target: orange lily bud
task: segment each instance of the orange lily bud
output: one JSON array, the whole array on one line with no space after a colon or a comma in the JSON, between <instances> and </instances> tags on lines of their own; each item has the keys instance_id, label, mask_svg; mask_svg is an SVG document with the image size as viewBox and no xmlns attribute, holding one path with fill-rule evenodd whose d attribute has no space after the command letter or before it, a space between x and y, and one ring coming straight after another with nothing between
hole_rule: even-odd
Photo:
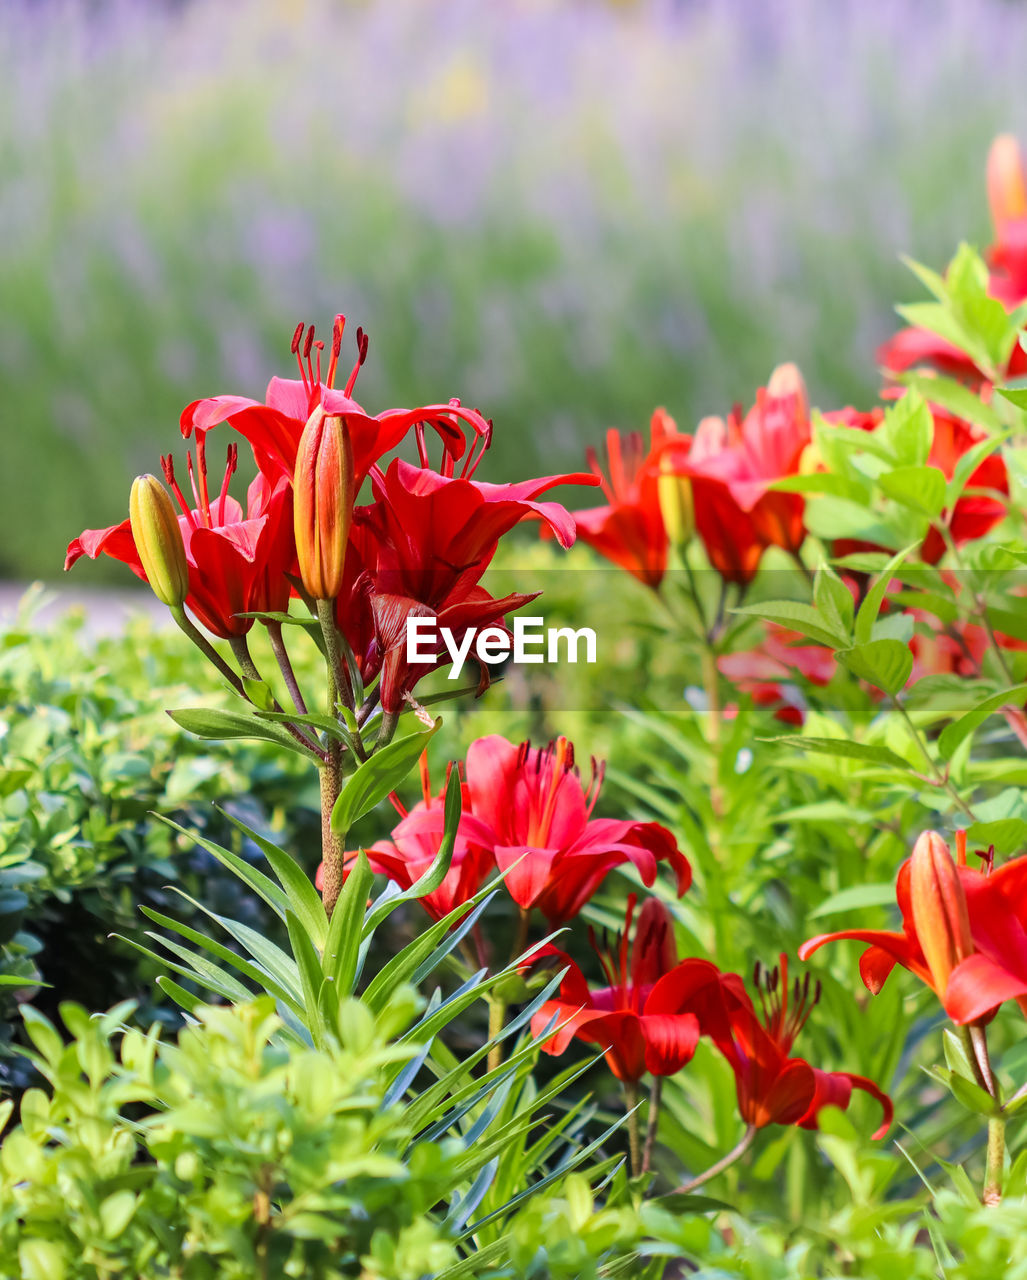
<instances>
[{"instance_id":1,"label":"orange lily bud","mask_svg":"<svg viewBox=\"0 0 1027 1280\"><path fill-rule=\"evenodd\" d=\"M1027 184L1025 180L1023 159L1018 140L1014 135L1008 133L997 136L992 143L987 160L987 188L989 204L995 228L1000 231L1004 223L1027 214Z\"/></svg>"},{"instance_id":2,"label":"orange lily bud","mask_svg":"<svg viewBox=\"0 0 1027 1280\"><path fill-rule=\"evenodd\" d=\"M767 391L772 397L796 396L801 417L808 416L809 409L807 392L804 380L797 366L789 362L777 366L772 372L767 385Z\"/></svg>"},{"instance_id":3,"label":"orange lily bud","mask_svg":"<svg viewBox=\"0 0 1027 1280\"><path fill-rule=\"evenodd\" d=\"M129 507L131 530L136 549L148 583L159 600L170 608L180 608L189 592L188 567L182 534L171 498L164 486L151 473L135 478L131 489Z\"/></svg>"},{"instance_id":4,"label":"orange lily bud","mask_svg":"<svg viewBox=\"0 0 1027 1280\"><path fill-rule=\"evenodd\" d=\"M300 438L294 475L294 529L300 575L306 590L313 599L334 599L341 591L355 496L353 452L348 429L340 416L327 416L319 405L311 415Z\"/></svg>"},{"instance_id":5,"label":"orange lily bud","mask_svg":"<svg viewBox=\"0 0 1027 1280\"><path fill-rule=\"evenodd\" d=\"M937 832L927 831L918 838L912 854L910 888L913 924L931 975L931 986L943 997L952 969L974 951L964 890L947 844Z\"/></svg>"}]
</instances>

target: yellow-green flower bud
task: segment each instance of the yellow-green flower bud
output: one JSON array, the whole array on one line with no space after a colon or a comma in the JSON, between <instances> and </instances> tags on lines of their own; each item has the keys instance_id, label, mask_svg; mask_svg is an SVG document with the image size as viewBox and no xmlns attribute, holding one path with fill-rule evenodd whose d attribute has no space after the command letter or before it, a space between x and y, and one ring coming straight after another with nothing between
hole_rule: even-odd
<instances>
[{"instance_id":1,"label":"yellow-green flower bud","mask_svg":"<svg viewBox=\"0 0 1027 1280\"><path fill-rule=\"evenodd\" d=\"M675 474L673 460L665 455L660 462L660 473L657 479L657 493L660 511L668 538L672 546L683 547L689 543L695 531L694 498L690 479L686 476Z\"/></svg>"},{"instance_id":2,"label":"yellow-green flower bud","mask_svg":"<svg viewBox=\"0 0 1027 1280\"><path fill-rule=\"evenodd\" d=\"M171 498L164 486L153 475L147 474L134 479L130 495L130 525L137 552L147 581L158 599L171 608L178 608L184 603L189 589L187 560L182 534Z\"/></svg>"}]
</instances>

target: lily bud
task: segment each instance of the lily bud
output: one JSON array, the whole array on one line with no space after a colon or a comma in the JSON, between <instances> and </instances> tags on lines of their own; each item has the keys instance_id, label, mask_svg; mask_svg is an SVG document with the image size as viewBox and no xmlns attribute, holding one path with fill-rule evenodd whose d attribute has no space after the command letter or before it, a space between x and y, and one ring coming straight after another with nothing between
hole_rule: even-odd
<instances>
[{"instance_id":1,"label":"lily bud","mask_svg":"<svg viewBox=\"0 0 1027 1280\"><path fill-rule=\"evenodd\" d=\"M808 416L809 410L808 398L804 380L797 366L789 362L777 366L772 372L767 385L767 390L770 396L777 398L793 395L796 397L799 416L804 418Z\"/></svg>"},{"instance_id":2,"label":"lily bud","mask_svg":"<svg viewBox=\"0 0 1027 1280\"><path fill-rule=\"evenodd\" d=\"M340 417L326 415L320 405L311 415L300 438L294 475L294 529L300 575L305 589L313 599L333 600L341 591L355 496L353 453L348 429Z\"/></svg>"},{"instance_id":3,"label":"lily bud","mask_svg":"<svg viewBox=\"0 0 1027 1280\"><path fill-rule=\"evenodd\" d=\"M131 489L129 507L131 533L147 580L157 598L171 608L181 607L188 593L188 568L183 538L171 497L160 482L151 473L135 478Z\"/></svg>"},{"instance_id":4,"label":"lily bud","mask_svg":"<svg viewBox=\"0 0 1027 1280\"><path fill-rule=\"evenodd\" d=\"M819 472L825 469L824 459L817 441L812 441L803 448L800 456L797 470L799 475L807 475Z\"/></svg>"},{"instance_id":5,"label":"lily bud","mask_svg":"<svg viewBox=\"0 0 1027 1280\"><path fill-rule=\"evenodd\" d=\"M665 454L660 463L660 473L657 479L657 495L660 512L668 538L673 546L684 547L693 537L695 530L694 498L690 479L686 476L675 474L673 460Z\"/></svg>"},{"instance_id":6,"label":"lily bud","mask_svg":"<svg viewBox=\"0 0 1027 1280\"><path fill-rule=\"evenodd\" d=\"M1023 159L1018 140L1014 135L1008 133L997 136L992 143L987 160L987 188L989 204L996 231L1000 232L1004 222L1027 215L1027 185L1025 181Z\"/></svg>"},{"instance_id":7,"label":"lily bud","mask_svg":"<svg viewBox=\"0 0 1027 1280\"><path fill-rule=\"evenodd\" d=\"M944 996L951 971L974 951L964 890L947 844L936 832L927 831L917 839L911 859L910 895L913 924L931 975L931 984L939 995Z\"/></svg>"}]
</instances>

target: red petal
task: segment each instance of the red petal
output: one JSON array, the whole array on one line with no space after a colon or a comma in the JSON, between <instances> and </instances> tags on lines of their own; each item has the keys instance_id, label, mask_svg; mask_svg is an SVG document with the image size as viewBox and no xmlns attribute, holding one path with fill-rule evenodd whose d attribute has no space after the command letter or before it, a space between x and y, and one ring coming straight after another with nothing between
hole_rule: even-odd
<instances>
[{"instance_id":1,"label":"red petal","mask_svg":"<svg viewBox=\"0 0 1027 1280\"><path fill-rule=\"evenodd\" d=\"M641 1018L641 1030L645 1045L645 1063L647 1071L657 1076L675 1075L692 1057L700 1035L699 1021L694 1014L658 1015L645 1012Z\"/></svg>"},{"instance_id":2,"label":"red petal","mask_svg":"<svg viewBox=\"0 0 1027 1280\"><path fill-rule=\"evenodd\" d=\"M961 1024L972 1022L990 1012L1003 1002L1027 993L1027 976L1017 975L986 955L978 953L967 958L952 971L943 999L946 1011L953 1020Z\"/></svg>"}]
</instances>

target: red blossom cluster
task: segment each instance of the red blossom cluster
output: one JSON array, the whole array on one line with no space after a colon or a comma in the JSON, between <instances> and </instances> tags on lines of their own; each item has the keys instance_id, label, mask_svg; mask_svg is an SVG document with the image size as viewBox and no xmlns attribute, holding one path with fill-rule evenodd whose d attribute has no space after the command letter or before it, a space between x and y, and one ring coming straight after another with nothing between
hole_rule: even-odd
<instances>
[{"instance_id":1,"label":"red blossom cluster","mask_svg":"<svg viewBox=\"0 0 1027 1280\"><path fill-rule=\"evenodd\" d=\"M657 897L644 902L632 932L638 897L630 894L624 930L611 939L588 931L608 985L592 989L575 960L551 945L535 949L523 966L565 969L557 997L543 1004L532 1019L533 1034L548 1033L544 1050L560 1055L576 1038L600 1047L616 1079L632 1084L646 1075L674 1075L689 1062L702 1035L708 1037L730 1064L736 1078L740 1114L747 1125L798 1124L812 1129L823 1106L847 1107L854 1089L865 1090L881 1103L885 1120L875 1136L882 1136L891 1122L891 1100L871 1081L851 1073L823 1071L792 1055L792 1046L820 995L807 978L789 989L786 958L771 972L756 969L761 1017L738 975L724 974L706 958L678 960L670 913ZM593 759L587 783L574 764L574 747L563 737L541 749L493 735L473 742L460 769L463 805L452 862L439 888L419 900L435 920L470 900L496 869L505 873L503 884L525 921L536 907L551 927L573 922L614 868L631 862L647 888L655 883L659 862L669 865L679 898L691 886L691 869L671 833L658 823L594 817L604 768ZM422 799L408 813L393 798L402 815L389 840L376 843L367 852L371 867L407 889L425 872L439 852L444 829L444 790L435 795L422 759ZM346 854L347 870L359 854Z\"/></svg>"},{"instance_id":2,"label":"red blossom cluster","mask_svg":"<svg viewBox=\"0 0 1027 1280\"><path fill-rule=\"evenodd\" d=\"M729 1064L735 1077L739 1113L747 1125L757 1129L773 1124L816 1128L818 1113L827 1105L847 1109L854 1089L867 1092L881 1104L883 1120L874 1137L882 1137L892 1124L892 1101L874 1082L853 1073L824 1071L791 1054L795 1041L819 999L819 984L812 984L809 975L789 986L786 955L772 971L756 964L754 978L759 1010L738 974L725 974L706 958L678 959L670 914L657 898L644 904L632 936L636 898L629 896L624 931L611 939L590 937L609 985L591 989L574 960L554 948L548 948L548 963L555 959L565 970L557 999L546 1002L534 1017L532 1027L537 1036L549 1032L545 1050L560 1055L575 1038L600 1047L618 1080L636 1082L647 1072L659 1077L677 1073L692 1057L701 1037L707 1037Z\"/></svg>"},{"instance_id":3,"label":"red blossom cluster","mask_svg":"<svg viewBox=\"0 0 1027 1280\"><path fill-rule=\"evenodd\" d=\"M246 636L256 613L282 613L296 593L334 599L337 625L349 644L362 681L380 677L379 696L383 711L395 714L432 664L406 662L406 622L409 617L434 617L458 639L469 629L503 623L504 616L535 597L521 593L495 599L479 584L503 535L524 518L540 519L565 547L575 540L574 520L562 506L539 496L560 483L595 484L592 475L556 475L513 484L489 484L473 478L492 437L492 423L457 400L370 415L353 399L354 385L368 350L367 334L357 331L357 358L342 390L334 387L346 321L335 318L329 364L322 377L323 345L312 327L297 326L292 343L299 379L272 378L263 403L227 394L193 402L181 413L181 434L196 445L186 458L187 493L170 455L161 460L166 482L177 502L188 571L188 590L183 603L214 636L227 639ZM102 553L124 562L144 581L148 576L129 519L107 529L87 530L69 544L65 567ZM210 432L224 422L248 443L258 472L248 486L246 510L228 491L239 460L239 443L227 443L225 472L216 491L209 485L207 460ZM317 476L342 466L349 509L317 513ZM419 463L383 459L413 432ZM434 468L429 460L429 432L441 442L441 462ZM370 482L370 503L352 506L365 480ZM330 502L341 488L337 481L321 487Z\"/></svg>"},{"instance_id":4,"label":"red blossom cluster","mask_svg":"<svg viewBox=\"0 0 1027 1280\"><path fill-rule=\"evenodd\" d=\"M498 734L473 741L460 768L463 805L452 865L438 890L419 900L436 919L473 896L493 871L504 872L504 888L523 913L537 909L554 928L577 916L613 868L630 862L648 887L654 883L660 861L671 867L679 896L691 884L691 869L671 833L659 823L592 816L602 783L603 766L593 759L588 783L583 782L571 742L562 737L542 748L512 743ZM444 793L433 795L425 763L422 759L422 800L408 813L403 811L390 841L380 841L367 850L371 866L405 888L411 886L438 854L444 830ZM350 867L358 853L346 855Z\"/></svg>"}]
</instances>

